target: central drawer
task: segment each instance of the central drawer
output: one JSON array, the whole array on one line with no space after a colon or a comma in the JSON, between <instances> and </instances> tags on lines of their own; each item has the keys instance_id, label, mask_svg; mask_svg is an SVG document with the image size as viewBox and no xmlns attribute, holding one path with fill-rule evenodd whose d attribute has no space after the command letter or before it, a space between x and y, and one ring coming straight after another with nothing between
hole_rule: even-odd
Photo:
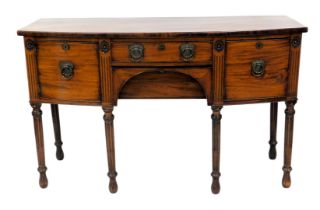
<instances>
[{"instance_id":1,"label":"central drawer","mask_svg":"<svg viewBox=\"0 0 320 210\"><path fill-rule=\"evenodd\" d=\"M114 99L116 100L119 98L133 99L152 98L156 99L183 98L206 98L209 102L211 99L211 76L212 68L208 67L132 67L115 67L113 70L113 81Z\"/></svg>"},{"instance_id":2,"label":"central drawer","mask_svg":"<svg viewBox=\"0 0 320 210\"><path fill-rule=\"evenodd\" d=\"M120 42L114 41L112 44L112 58L113 64L130 65L148 63L157 63L166 64L170 63L191 64L198 64L207 65L212 63L212 44L208 41L168 41L164 42L156 41L152 41L148 42L144 41L134 41L126 42L122 41Z\"/></svg>"}]
</instances>

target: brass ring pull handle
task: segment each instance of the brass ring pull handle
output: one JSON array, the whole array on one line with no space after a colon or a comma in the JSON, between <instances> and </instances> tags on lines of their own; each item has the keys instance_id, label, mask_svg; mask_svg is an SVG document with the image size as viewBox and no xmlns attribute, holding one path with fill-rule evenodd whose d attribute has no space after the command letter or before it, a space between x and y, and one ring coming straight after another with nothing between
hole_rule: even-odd
<instances>
[{"instance_id":1,"label":"brass ring pull handle","mask_svg":"<svg viewBox=\"0 0 320 210\"><path fill-rule=\"evenodd\" d=\"M252 62L252 65L251 74L256 77L262 77L264 75L265 71L265 66L266 64L264 60L256 60Z\"/></svg>"},{"instance_id":2,"label":"brass ring pull handle","mask_svg":"<svg viewBox=\"0 0 320 210\"><path fill-rule=\"evenodd\" d=\"M142 58L143 60L144 54L144 46L141 44L131 44L133 45L129 45L129 56L132 61L137 62L141 60Z\"/></svg>"},{"instance_id":3,"label":"brass ring pull handle","mask_svg":"<svg viewBox=\"0 0 320 210\"><path fill-rule=\"evenodd\" d=\"M182 44L180 47L180 54L182 58L186 61L187 61L193 58L195 54L195 45L193 44Z\"/></svg>"},{"instance_id":4,"label":"brass ring pull handle","mask_svg":"<svg viewBox=\"0 0 320 210\"><path fill-rule=\"evenodd\" d=\"M68 80L72 78L74 74L74 64L71 62L67 61L64 61L60 62L60 72L63 78Z\"/></svg>"}]
</instances>

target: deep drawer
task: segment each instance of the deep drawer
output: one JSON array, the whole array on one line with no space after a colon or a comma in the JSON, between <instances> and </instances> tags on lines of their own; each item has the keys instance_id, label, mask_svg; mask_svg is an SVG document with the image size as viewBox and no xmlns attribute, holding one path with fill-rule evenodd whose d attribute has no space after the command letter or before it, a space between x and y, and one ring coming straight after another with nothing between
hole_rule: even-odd
<instances>
[{"instance_id":1,"label":"deep drawer","mask_svg":"<svg viewBox=\"0 0 320 210\"><path fill-rule=\"evenodd\" d=\"M236 101L267 98L278 98L285 97L286 93L288 70L289 48L289 39L271 39L269 40L239 41L230 41L226 43L226 51L225 86L225 101Z\"/></svg>"},{"instance_id":2,"label":"deep drawer","mask_svg":"<svg viewBox=\"0 0 320 210\"><path fill-rule=\"evenodd\" d=\"M99 65L97 51L97 46L95 43L81 42L69 42L65 43L56 41L39 41L38 46L38 65L40 89L40 98L49 99L76 101L100 101L100 93Z\"/></svg>"}]
</instances>

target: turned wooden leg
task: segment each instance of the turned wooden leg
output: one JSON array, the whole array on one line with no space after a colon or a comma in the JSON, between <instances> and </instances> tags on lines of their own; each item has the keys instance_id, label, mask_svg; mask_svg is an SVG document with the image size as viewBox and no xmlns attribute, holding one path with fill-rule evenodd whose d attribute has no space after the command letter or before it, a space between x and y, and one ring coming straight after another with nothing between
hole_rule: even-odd
<instances>
[{"instance_id":1,"label":"turned wooden leg","mask_svg":"<svg viewBox=\"0 0 320 210\"><path fill-rule=\"evenodd\" d=\"M39 183L41 188L46 188L48 184L46 173L47 168L45 164L45 160L44 143L43 136L42 117L41 104L31 104L31 105L33 109L32 113L34 122L34 126L36 142L37 151L38 163L38 170L40 174L40 176Z\"/></svg>"},{"instance_id":2,"label":"turned wooden leg","mask_svg":"<svg viewBox=\"0 0 320 210\"><path fill-rule=\"evenodd\" d=\"M118 189L118 187L116 179L117 173L115 167L115 158L114 139L114 130L113 123L114 117L112 113L113 109L114 108L103 108L104 114L105 127L106 137L107 152L108 160L108 166L109 170L108 175L110 179L109 186L109 191L112 193L116 193Z\"/></svg>"},{"instance_id":3,"label":"turned wooden leg","mask_svg":"<svg viewBox=\"0 0 320 210\"><path fill-rule=\"evenodd\" d=\"M212 110L213 112L211 116L212 120L212 128L213 136L212 134L213 139L212 146L212 162L213 170L211 174L213 180L211 188L212 193L217 194L220 192L220 186L219 179L221 174L220 173L220 122L222 117L220 113L220 111L222 108L222 106L212 106Z\"/></svg>"},{"instance_id":4,"label":"turned wooden leg","mask_svg":"<svg viewBox=\"0 0 320 210\"><path fill-rule=\"evenodd\" d=\"M270 105L270 138L269 142L270 146L269 153L269 158L272 159L276 159L277 154L276 149L277 142L276 138L277 132L277 121L278 107L278 103L276 102L272 102Z\"/></svg>"},{"instance_id":5,"label":"turned wooden leg","mask_svg":"<svg viewBox=\"0 0 320 210\"><path fill-rule=\"evenodd\" d=\"M291 183L290 173L292 169L291 166L292 147L293 137L294 113L295 114L294 106L296 102L296 100L292 100L294 101L286 101L286 105L285 116L286 114L285 121L285 132L284 151L284 160L283 173L284 171L282 182L283 187L287 188L290 187Z\"/></svg>"},{"instance_id":6,"label":"turned wooden leg","mask_svg":"<svg viewBox=\"0 0 320 210\"><path fill-rule=\"evenodd\" d=\"M56 158L59 160L63 160L64 158L64 153L62 149L62 145L63 143L61 139L61 134L60 125L59 114L58 105L56 104L51 104L51 110L53 123L55 139L56 153Z\"/></svg>"}]
</instances>

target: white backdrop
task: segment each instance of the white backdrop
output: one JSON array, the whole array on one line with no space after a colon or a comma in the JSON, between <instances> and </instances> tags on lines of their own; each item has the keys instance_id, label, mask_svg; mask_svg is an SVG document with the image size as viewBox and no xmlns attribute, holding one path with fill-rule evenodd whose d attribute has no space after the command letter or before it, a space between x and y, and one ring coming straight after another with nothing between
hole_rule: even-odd
<instances>
[{"instance_id":1,"label":"white backdrop","mask_svg":"<svg viewBox=\"0 0 320 210\"><path fill-rule=\"evenodd\" d=\"M183 1L168 0L154 1L147 0L81 1L69 1L63 0L45 1L27 0L29 1L2 0L0 4L1 39L0 50L0 78L1 96L0 119L0 209L114 209L156 209L247 209L319 209L320 169L319 162L320 134L318 105L320 101L318 96L320 72L319 67L319 28L320 13L315 1L289 1L271 0L260 2L253 0L215 1L211 0ZM27 82L24 51L22 37L16 37L16 30L40 18L51 17L119 17L154 16L229 16L232 15L287 15L309 27L309 32L303 38L299 87L299 100L296 106L293 157L292 185L289 190L281 187L283 156L284 111L283 102L279 107L278 132L278 158L274 161L268 160L269 120L269 104L226 106L222 109L221 182L221 191L219 195L211 195L211 111L204 100L121 100L115 110L116 163L117 165L119 190L117 194L110 194L108 190L107 165L104 130L102 117L103 113L100 107L68 106L60 106L60 116L65 155L65 159L61 162L55 159L54 138L49 105L42 105L49 187L43 191L38 185L38 178L36 152L31 112L28 102Z\"/></svg>"}]
</instances>

